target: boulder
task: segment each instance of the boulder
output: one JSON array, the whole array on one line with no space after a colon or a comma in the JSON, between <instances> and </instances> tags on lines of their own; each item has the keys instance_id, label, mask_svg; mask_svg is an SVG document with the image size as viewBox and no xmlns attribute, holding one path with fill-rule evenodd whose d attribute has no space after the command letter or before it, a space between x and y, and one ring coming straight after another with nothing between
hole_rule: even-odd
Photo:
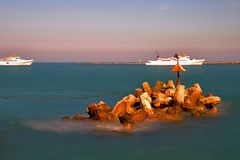
<instances>
[{"instance_id":1,"label":"boulder","mask_svg":"<svg viewBox=\"0 0 240 160\"><path fill-rule=\"evenodd\" d=\"M125 100L129 103L130 103L131 106L135 103L136 99L136 97L134 95L130 94L129 95L123 98L123 100Z\"/></svg>"},{"instance_id":2,"label":"boulder","mask_svg":"<svg viewBox=\"0 0 240 160\"><path fill-rule=\"evenodd\" d=\"M217 96L211 96L213 95L210 96L205 98L200 101L204 104L202 105L205 105L208 109L212 109L213 107L221 102L221 98Z\"/></svg>"},{"instance_id":3,"label":"boulder","mask_svg":"<svg viewBox=\"0 0 240 160\"><path fill-rule=\"evenodd\" d=\"M131 114L135 114L137 112L135 108L134 109L134 105L136 101L136 97L133 95L129 94L129 95L123 98L116 104L111 113L112 113L113 116L117 118L118 117L120 116L118 115L122 115L126 113L127 113L131 115Z\"/></svg>"},{"instance_id":4,"label":"boulder","mask_svg":"<svg viewBox=\"0 0 240 160\"><path fill-rule=\"evenodd\" d=\"M141 105L142 105L144 110L149 114L151 114L149 115L153 114L153 109L151 105L152 100L148 93L146 92L144 92L144 93L140 95L140 97Z\"/></svg>"},{"instance_id":5,"label":"boulder","mask_svg":"<svg viewBox=\"0 0 240 160\"><path fill-rule=\"evenodd\" d=\"M71 121L73 119L69 116L65 116L65 117L60 118L65 121Z\"/></svg>"},{"instance_id":6,"label":"boulder","mask_svg":"<svg viewBox=\"0 0 240 160\"><path fill-rule=\"evenodd\" d=\"M143 90L141 88L137 88L136 90L135 88L135 96L138 97L143 93Z\"/></svg>"},{"instance_id":7,"label":"boulder","mask_svg":"<svg viewBox=\"0 0 240 160\"><path fill-rule=\"evenodd\" d=\"M149 93L147 94L151 96L152 92L152 90L148 82L143 82L142 85L144 92L145 92Z\"/></svg>"},{"instance_id":8,"label":"boulder","mask_svg":"<svg viewBox=\"0 0 240 160\"><path fill-rule=\"evenodd\" d=\"M96 112L94 111L98 109L98 105L95 103L91 103L93 104L89 104L87 110L88 115L89 113L90 118L93 118L95 113Z\"/></svg>"},{"instance_id":9,"label":"boulder","mask_svg":"<svg viewBox=\"0 0 240 160\"><path fill-rule=\"evenodd\" d=\"M162 82L158 80L158 82L157 80L154 88L153 91L156 92L161 92L163 88L163 82Z\"/></svg>"},{"instance_id":10,"label":"boulder","mask_svg":"<svg viewBox=\"0 0 240 160\"><path fill-rule=\"evenodd\" d=\"M110 120L111 118L111 112L112 108L105 103L106 102L100 101L98 104L94 103L90 104L87 109L87 113L89 114L90 118L94 119L95 120Z\"/></svg>"},{"instance_id":11,"label":"boulder","mask_svg":"<svg viewBox=\"0 0 240 160\"><path fill-rule=\"evenodd\" d=\"M158 95L157 95L155 100L152 101L154 102L152 102L155 107L160 107L162 105L170 105L170 104L172 100L172 98L171 97L167 97L166 95L162 93L158 93Z\"/></svg>"},{"instance_id":12,"label":"boulder","mask_svg":"<svg viewBox=\"0 0 240 160\"><path fill-rule=\"evenodd\" d=\"M197 82L195 85L188 90L190 95L189 94L190 98L190 101L192 106L198 105L202 104L200 103L201 101L204 97L204 95L200 86Z\"/></svg>"},{"instance_id":13,"label":"boulder","mask_svg":"<svg viewBox=\"0 0 240 160\"><path fill-rule=\"evenodd\" d=\"M87 118L85 117L79 113L77 113L77 114L73 116L72 120L83 120Z\"/></svg>"},{"instance_id":14,"label":"boulder","mask_svg":"<svg viewBox=\"0 0 240 160\"><path fill-rule=\"evenodd\" d=\"M175 86L173 81L172 80L168 80L166 83L167 88L171 89L175 89Z\"/></svg>"},{"instance_id":15,"label":"boulder","mask_svg":"<svg viewBox=\"0 0 240 160\"><path fill-rule=\"evenodd\" d=\"M98 106L98 108L104 111L109 112L113 109L112 108L104 102L102 101L101 101L97 104Z\"/></svg>"},{"instance_id":16,"label":"boulder","mask_svg":"<svg viewBox=\"0 0 240 160\"><path fill-rule=\"evenodd\" d=\"M122 100L118 102L115 106L112 111L112 113L114 117L118 118L119 115L122 115L126 112L127 102L126 100Z\"/></svg>"},{"instance_id":17,"label":"boulder","mask_svg":"<svg viewBox=\"0 0 240 160\"><path fill-rule=\"evenodd\" d=\"M170 88L165 90L165 95L168 97L174 97L176 90L175 88Z\"/></svg>"},{"instance_id":18,"label":"boulder","mask_svg":"<svg viewBox=\"0 0 240 160\"><path fill-rule=\"evenodd\" d=\"M182 105L184 103L185 91L185 86L183 85L179 85L178 84L177 89L174 96L174 100L177 105L180 104L178 105Z\"/></svg>"},{"instance_id":19,"label":"boulder","mask_svg":"<svg viewBox=\"0 0 240 160\"><path fill-rule=\"evenodd\" d=\"M204 105L209 105L214 106L220 103L221 102L221 98L217 96L211 96L207 97L201 100Z\"/></svg>"},{"instance_id":20,"label":"boulder","mask_svg":"<svg viewBox=\"0 0 240 160\"><path fill-rule=\"evenodd\" d=\"M125 114L119 115L119 118L118 116L120 123L121 123L125 125L133 124L133 120L132 120L130 115L126 113Z\"/></svg>"},{"instance_id":21,"label":"boulder","mask_svg":"<svg viewBox=\"0 0 240 160\"><path fill-rule=\"evenodd\" d=\"M136 121L142 121L146 118L148 114L147 113L144 109L140 109L136 111L138 112L137 113L133 115L132 115L131 119L135 122Z\"/></svg>"}]
</instances>

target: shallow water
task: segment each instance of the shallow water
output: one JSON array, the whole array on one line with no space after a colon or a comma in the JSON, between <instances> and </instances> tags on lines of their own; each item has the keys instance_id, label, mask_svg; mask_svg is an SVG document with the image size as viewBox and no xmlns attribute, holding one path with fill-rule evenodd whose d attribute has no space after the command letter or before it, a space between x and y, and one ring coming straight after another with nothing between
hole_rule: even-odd
<instances>
[{"instance_id":1,"label":"shallow water","mask_svg":"<svg viewBox=\"0 0 240 160\"><path fill-rule=\"evenodd\" d=\"M87 121L83 123L67 122L63 122L58 118L68 115L72 115L79 112L85 114L87 104L102 100L112 106L125 95L133 93L135 88L139 87L143 81L149 81L152 87L156 80L166 81L170 79L174 80L176 75L170 72L171 67L147 67L143 65L82 65L71 63L36 63L29 67L0 67L0 160L6 160L27 159L42 160L67 159L71 160L80 159L171 159L238 159L240 148L240 116L238 115L240 111L240 98L239 89L240 75L238 74L240 70L240 65L209 65L185 67L187 72L181 73L181 77L182 83L189 87L196 82L199 82L205 94L210 92L221 97L223 102L218 107L220 111L219 116L208 116L198 119L194 119L188 116L183 122L146 122L138 124L131 132L124 132L118 122L112 124Z\"/></svg>"}]
</instances>

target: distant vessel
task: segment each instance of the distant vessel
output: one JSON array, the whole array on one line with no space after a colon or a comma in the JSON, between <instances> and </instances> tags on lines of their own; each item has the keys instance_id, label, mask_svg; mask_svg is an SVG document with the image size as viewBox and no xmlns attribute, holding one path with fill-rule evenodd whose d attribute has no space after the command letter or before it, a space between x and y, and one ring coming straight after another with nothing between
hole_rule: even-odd
<instances>
[{"instance_id":1,"label":"distant vessel","mask_svg":"<svg viewBox=\"0 0 240 160\"><path fill-rule=\"evenodd\" d=\"M1 58L0 61L0 66L28 66L32 64L33 62L33 60L28 60L22 59L18 56L8 56L10 57Z\"/></svg>"},{"instance_id":2,"label":"distant vessel","mask_svg":"<svg viewBox=\"0 0 240 160\"><path fill-rule=\"evenodd\" d=\"M177 63L177 58L175 57L164 58L160 58L157 52L156 51L157 55L157 60L153 61L151 61L151 60L145 63L146 65L150 65L163 66L176 65ZM181 65L202 65L205 60L203 59L192 59L191 61L190 56L189 56L183 52L179 52L181 53L178 53L179 63Z\"/></svg>"}]
</instances>

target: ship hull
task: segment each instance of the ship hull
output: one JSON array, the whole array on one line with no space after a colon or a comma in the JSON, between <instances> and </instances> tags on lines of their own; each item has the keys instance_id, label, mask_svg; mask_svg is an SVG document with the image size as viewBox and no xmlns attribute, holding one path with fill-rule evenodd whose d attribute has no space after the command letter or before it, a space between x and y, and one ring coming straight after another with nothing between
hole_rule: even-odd
<instances>
[{"instance_id":1,"label":"ship hull","mask_svg":"<svg viewBox=\"0 0 240 160\"><path fill-rule=\"evenodd\" d=\"M156 61L150 61L146 63L145 64L149 66L172 66L177 64L177 61L164 61L158 60ZM205 60L198 60L192 61L194 60L190 61L192 60L188 61L179 61L179 64L182 65L202 65L204 61Z\"/></svg>"},{"instance_id":2,"label":"ship hull","mask_svg":"<svg viewBox=\"0 0 240 160\"><path fill-rule=\"evenodd\" d=\"M0 66L28 66L32 65L33 61L34 60L21 60L19 61L0 61Z\"/></svg>"}]
</instances>

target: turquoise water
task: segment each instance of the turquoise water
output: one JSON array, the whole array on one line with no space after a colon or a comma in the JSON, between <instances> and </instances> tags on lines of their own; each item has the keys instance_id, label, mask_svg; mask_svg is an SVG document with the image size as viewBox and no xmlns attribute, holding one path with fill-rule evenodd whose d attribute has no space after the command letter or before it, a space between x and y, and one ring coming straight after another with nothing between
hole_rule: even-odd
<instances>
[{"instance_id":1,"label":"turquoise water","mask_svg":"<svg viewBox=\"0 0 240 160\"><path fill-rule=\"evenodd\" d=\"M194 119L188 116L184 122L146 122L135 127L132 133L122 133L118 130L122 127L118 123L114 124L96 123L86 122L82 123L62 122L59 118L68 115L72 115L79 112L84 114L88 104L102 100L112 106L125 95L133 93L135 88L139 87L143 81L149 81L152 86L156 80L165 81L169 79L175 79L176 74L169 72L170 67L147 67L143 65L82 65L71 63L36 63L29 67L0 67L0 160L53 160L66 159L70 160L89 159L102 159L106 160L119 159L185 159L210 159L240 159L240 115L240 96L239 92L240 76L240 65L208 65L192 67L185 67L188 71L181 74L182 83L189 87L198 81L206 94L210 92L221 97L223 102L219 105L220 115L213 117L203 117L199 119Z\"/></svg>"}]
</instances>

